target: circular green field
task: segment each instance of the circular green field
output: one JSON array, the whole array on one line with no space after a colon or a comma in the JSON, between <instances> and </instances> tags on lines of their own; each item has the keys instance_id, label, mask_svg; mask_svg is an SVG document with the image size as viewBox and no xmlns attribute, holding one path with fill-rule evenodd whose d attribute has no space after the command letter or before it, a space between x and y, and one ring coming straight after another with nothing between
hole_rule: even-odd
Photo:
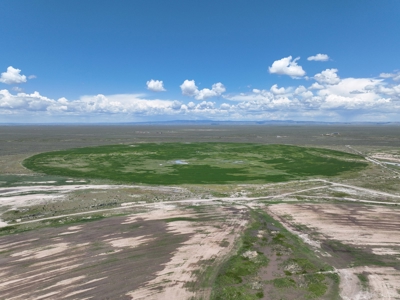
<instances>
[{"instance_id":1,"label":"circular green field","mask_svg":"<svg viewBox=\"0 0 400 300\"><path fill-rule=\"evenodd\" d=\"M320 176L335 176L345 172L356 171L368 166L362 156L326 149L310 148L286 145L269 145L230 143L147 143L149 144L117 145L80 148L63 151L58 151L38 154L29 158L24 161L24 166L34 171L48 174L82 178L95 178L108 179L122 182L154 184L196 184L255 183L278 182Z\"/></svg>"}]
</instances>

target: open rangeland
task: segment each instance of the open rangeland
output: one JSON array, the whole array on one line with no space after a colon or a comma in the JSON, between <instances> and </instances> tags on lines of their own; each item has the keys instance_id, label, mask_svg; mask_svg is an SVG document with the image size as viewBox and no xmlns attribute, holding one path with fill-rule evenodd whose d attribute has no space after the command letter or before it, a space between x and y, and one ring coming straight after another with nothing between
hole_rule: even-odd
<instances>
[{"instance_id":1,"label":"open rangeland","mask_svg":"<svg viewBox=\"0 0 400 300\"><path fill-rule=\"evenodd\" d=\"M214 124L201 126L61 126L53 128L42 126L0 127L0 299L311 299L400 299L400 241L397 236L400 220L400 170L398 164L400 140L397 126L269 126L265 125L231 126Z\"/></svg>"}]
</instances>

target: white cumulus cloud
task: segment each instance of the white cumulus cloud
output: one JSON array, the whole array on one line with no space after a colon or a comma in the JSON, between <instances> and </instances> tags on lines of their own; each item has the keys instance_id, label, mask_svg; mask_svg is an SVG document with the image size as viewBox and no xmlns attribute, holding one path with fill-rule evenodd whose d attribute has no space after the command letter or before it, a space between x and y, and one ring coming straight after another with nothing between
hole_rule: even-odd
<instances>
[{"instance_id":1,"label":"white cumulus cloud","mask_svg":"<svg viewBox=\"0 0 400 300\"><path fill-rule=\"evenodd\" d=\"M224 103L220 105L220 109L223 110L228 110L232 107L228 104L226 103Z\"/></svg>"},{"instance_id":2,"label":"white cumulus cloud","mask_svg":"<svg viewBox=\"0 0 400 300\"><path fill-rule=\"evenodd\" d=\"M395 97L400 99L400 85L393 86L389 87L384 87L386 86L379 85L377 90L379 93Z\"/></svg>"},{"instance_id":3,"label":"white cumulus cloud","mask_svg":"<svg viewBox=\"0 0 400 300\"><path fill-rule=\"evenodd\" d=\"M379 76L379 77L387 79L385 78L391 78L396 81L400 81L400 72L395 72L397 73L381 73Z\"/></svg>"},{"instance_id":4,"label":"white cumulus cloud","mask_svg":"<svg viewBox=\"0 0 400 300\"><path fill-rule=\"evenodd\" d=\"M180 85L181 90L183 95L188 96L193 96L197 94L198 92L198 88L196 85L194 80L185 80L182 85Z\"/></svg>"},{"instance_id":5,"label":"white cumulus cloud","mask_svg":"<svg viewBox=\"0 0 400 300\"><path fill-rule=\"evenodd\" d=\"M271 92L276 95L285 94L285 89L284 87L278 88L278 85L276 84L274 84L270 89Z\"/></svg>"},{"instance_id":6,"label":"white cumulus cloud","mask_svg":"<svg viewBox=\"0 0 400 300\"><path fill-rule=\"evenodd\" d=\"M311 56L306 59L309 61L327 61L329 60L329 56L326 54L322 54L320 53L314 56Z\"/></svg>"},{"instance_id":7,"label":"white cumulus cloud","mask_svg":"<svg viewBox=\"0 0 400 300\"><path fill-rule=\"evenodd\" d=\"M23 89L17 86L12 87L12 90L18 92L22 92L23 90Z\"/></svg>"},{"instance_id":8,"label":"white cumulus cloud","mask_svg":"<svg viewBox=\"0 0 400 300\"><path fill-rule=\"evenodd\" d=\"M205 88L201 90L200 91L196 85L194 80L185 80L182 85L180 85L181 90L183 95L196 97L194 98L198 100L203 100L208 98L215 97L219 96L226 91L226 90L225 86L221 83L220 82L213 84L211 89Z\"/></svg>"},{"instance_id":9,"label":"white cumulus cloud","mask_svg":"<svg viewBox=\"0 0 400 300\"><path fill-rule=\"evenodd\" d=\"M286 57L279 60L274 61L271 67L269 67L269 71L271 74L275 74L286 75L293 77L291 78L301 77L305 75L306 73L301 66L298 65L297 62L300 58L301 57L297 57L297 58L292 60L292 56L288 56L290 57Z\"/></svg>"},{"instance_id":10,"label":"white cumulus cloud","mask_svg":"<svg viewBox=\"0 0 400 300\"><path fill-rule=\"evenodd\" d=\"M212 91L213 91L218 95L220 95L226 91L226 89L224 85L220 82L213 84L212 87Z\"/></svg>"},{"instance_id":11,"label":"white cumulus cloud","mask_svg":"<svg viewBox=\"0 0 400 300\"><path fill-rule=\"evenodd\" d=\"M35 111L45 111L49 107L57 104L57 102L44 96L40 95L40 93L36 91L33 94L19 93L16 95L11 94L8 90L0 90L0 109L16 110Z\"/></svg>"},{"instance_id":12,"label":"white cumulus cloud","mask_svg":"<svg viewBox=\"0 0 400 300\"><path fill-rule=\"evenodd\" d=\"M0 113L4 113L4 111L26 112L39 111L49 115L69 114L76 115L120 114L129 115L141 115L146 116L175 114L180 110L182 105L179 101L163 100L151 100L143 98L143 95L139 94L93 95L83 96L76 100L69 101L65 98L61 98L57 100L51 99L41 95L37 91L31 94L21 93L14 95L7 90L0 90Z\"/></svg>"},{"instance_id":13,"label":"white cumulus cloud","mask_svg":"<svg viewBox=\"0 0 400 300\"><path fill-rule=\"evenodd\" d=\"M316 83L308 88L302 85L295 87L279 87L275 85L269 90L264 90L255 88L250 92L224 96L225 100L238 101L238 103L230 107L229 112L231 115L236 114L257 116L272 113L281 118L291 116L302 116L307 119L312 118L319 118L322 122L332 118L343 121L350 116L361 120L364 115L367 121L371 113L375 115L386 115L394 121L393 112L400 111L400 85L387 84L383 79L367 78L338 78L333 80L337 84L329 84L327 83L323 85ZM325 78L324 81L333 82ZM325 72L324 74L329 78Z\"/></svg>"},{"instance_id":14,"label":"white cumulus cloud","mask_svg":"<svg viewBox=\"0 0 400 300\"><path fill-rule=\"evenodd\" d=\"M305 92L308 90L302 85L301 85L297 87L294 92L296 94L300 94Z\"/></svg>"},{"instance_id":15,"label":"white cumulus cloud","mask_svg":"<svg viewBox=\"0 0 400 300\"><path fill-rule=\"evenodd\" d=\"M0 82L7 84L17 84L26 82L27 80L26 76L20 74L21 70L19 69L14 68L11 66L9 66L6 72L1 73Z\"/></svg>"},{"instance_id":16,"label":"white cumulus cloud","mask_svg":"<svg viewBox=\"0 0 400 300\"><path fill-rule=\"evenodd\" d=\"M323 84L328 84L332 85L336 84L340 82L340 78L337 75L338 69L327 69L323 71L322 72L315 75L314 78L318 83Z\"/></svg>"},{"instance_id":17,"label":"white cumulus cloud","mask_svg":"<svg viewBox=\"0 0 400 300\"><path fill-rule=\"evenodd\" d=\"M308 88L312 90L313 89L323 89L324 87L324 86L316 82L314 83Z\"/></svg>"},{"instance_id":18,"label":"white cumulus cloud","mask_svg":"<svg viewBox=\"0 0 400 300\"><path fill-rule=\"evenodd\" d=\"M214 97L220 96L222 93L226 91L226 89L223 84L219 82L220 83L213 84L211 90L207 88L201 89L203 90L198 91L198 94L194 96L197 100L201 100L209 98Z\"/></svg>"},{"instance_id":19,"label":"white cumulus cloud","mask_svg":"<svg viewBox=\"0 0 400 300\"><path fill-rule=\"evenodd\" d=\"M390 78L394 76L396 74L390 73L381 73L379 76L379 77L384 78Z\"/></svg>"},{"instance_id":20,"label":"white cumulus cloud","mask_svg":"<svg viewBox=\"0 0 400 300\"><path fill-rule=\"evenodd\" d=\"M155 92L159 92L166 91L166 90L163 85L163 81L157 80L155 80L151 79L151 80L146 82L147 86L147 89Z\"/></svg>"},{"instance_id":21,"label":"white cumulus cloud","mask_svg":"<svg viewBox=\"0 0 400 300\"><path fill-rule=\"evenodd\" d=\"M320 106L323 108L329 108L342 107L348 109L364 109L378 106L390 102L390 98L382 97L381 93L377 92L383 81L381 80L366 78L345 78L335 85L328 85L325 89L321 89L318 93L324 100L324 103Z\"/></svg>"}]
</instances>

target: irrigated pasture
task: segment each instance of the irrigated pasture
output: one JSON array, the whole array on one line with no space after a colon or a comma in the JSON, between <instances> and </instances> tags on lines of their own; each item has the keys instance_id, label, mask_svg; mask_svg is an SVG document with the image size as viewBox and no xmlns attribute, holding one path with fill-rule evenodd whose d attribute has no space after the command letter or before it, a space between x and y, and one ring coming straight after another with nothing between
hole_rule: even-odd
<instances>
[{"instance_id":1,"label":"irrigated pasture","mask_svg":"<svg viewBox=\"0 0 400 300\"><path fill-rule=\"evenodd\" d=\"M206 184L279 182L316 176L334 176L350 171L362 170L367 164L361 156L333 150L285 145L271 145L226 143L149 143L147 144L117 145L94 147L79 148L68 150L43 153L30 157L24 161L24 166L34 171L48 174L84 178L93 178L108 179L122 182L156 184Z\"/></svg>"}]
</instances>

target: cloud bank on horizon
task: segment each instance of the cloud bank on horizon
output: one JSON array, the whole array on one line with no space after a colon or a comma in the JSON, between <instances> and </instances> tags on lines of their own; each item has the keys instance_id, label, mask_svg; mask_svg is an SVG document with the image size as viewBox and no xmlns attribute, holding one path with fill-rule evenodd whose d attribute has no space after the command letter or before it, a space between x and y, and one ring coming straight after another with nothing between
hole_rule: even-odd
<instances>
[{"instance_id":1,"label":"cloud bank on horizon","mask_svg":"<svg viewBox=\"0 0 400 300\"><path fill-rule=\"evenodd\" d=\"M281 86L274 84L268 89L253 88L241 93L230 93L220 81L207 88L199 89L194 80L186 80L179 86L181 93L187 101L175 99L156 99L145 93L102 95L84 95L77 99L51 99L37 92L29 93L22 92L21 84L25 84L30 77L21 74L21 70L10 66L1 74L0 83L13 86L14 94L7 89L0 89L0 115L18 117L21 122L24 116L34 115L39 119L46 117L50 120L57 120L60 116L66 118L93 117L96 121L107 115L122 120L152 120L179 119L244 120L292 120L347 121L347 116L351 113L353 121L398 121L398 112L400 108L400 71L389 73L382 73L375 77L357 78L340 78L338 69L332 68L324 69L310 77L306 76L306 72L300 64L300 57L287 56L272 62L268 69L269 73L275 76L287 76L292 79L292 84ZM145 83L150 92L166 92L164 81L151 79ZM330 57L326 54L317 54L306 59L310 61L327 61ZM299 80L304 81L300 85Z\"/></svg>"}]
</instances>

